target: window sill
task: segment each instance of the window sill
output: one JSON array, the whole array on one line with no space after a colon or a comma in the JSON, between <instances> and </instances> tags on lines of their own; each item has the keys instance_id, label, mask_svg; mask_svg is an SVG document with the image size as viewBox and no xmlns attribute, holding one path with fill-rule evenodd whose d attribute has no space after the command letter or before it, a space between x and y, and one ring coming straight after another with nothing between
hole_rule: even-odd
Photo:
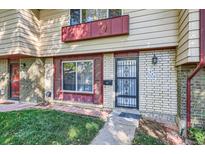
<instances>
[{"instance_id":1,"label":"window sill","mask_svg":"<svg viewBox=\"0 0 205 154\"><path fill-rule=\"evenodd\" d=\"M87 95L85 94L93 95L95 93L93 92L83 92L73 91L65 90L60 91L64 93L78 94L84 94Z\"/></svg>"}]
</instances>

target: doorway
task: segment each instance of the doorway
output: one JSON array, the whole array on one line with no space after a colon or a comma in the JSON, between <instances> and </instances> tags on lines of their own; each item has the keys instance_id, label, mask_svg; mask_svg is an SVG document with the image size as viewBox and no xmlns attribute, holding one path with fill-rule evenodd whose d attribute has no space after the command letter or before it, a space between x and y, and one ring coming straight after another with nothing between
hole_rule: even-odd
<instances>
[{"instance_id":1,"label":"doorway","mask_svg":"<svg viewBox=\"0 0 205 154\"><path fill-rule=\"evenodd\" d=\"M10 99L18 100L19 99L20 89L20 78L19 67L19 63L13 63L11 64L10 65Z\"/></svg>"}]
</instances>

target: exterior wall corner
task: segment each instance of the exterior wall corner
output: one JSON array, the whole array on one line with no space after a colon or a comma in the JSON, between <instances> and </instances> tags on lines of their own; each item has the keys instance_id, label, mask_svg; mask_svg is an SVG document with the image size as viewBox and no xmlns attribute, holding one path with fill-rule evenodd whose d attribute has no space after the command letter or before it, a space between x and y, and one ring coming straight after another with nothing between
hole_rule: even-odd
<instances>
[{"instance_id":1,"label":"exterior wall corner","mask_svg":"<svg viewBox=\"0 0 205 154\"><path fill-rule=\"evenodd\" d=\"M20 102L26 102L39 103L43 103L44 101L44 72L45 74L44 65L44 59L42 58L22 58L24 59L20 59L20 98ZM25 67L22 66L23 62L25 65Z\"/></svg>"}]
</instances>

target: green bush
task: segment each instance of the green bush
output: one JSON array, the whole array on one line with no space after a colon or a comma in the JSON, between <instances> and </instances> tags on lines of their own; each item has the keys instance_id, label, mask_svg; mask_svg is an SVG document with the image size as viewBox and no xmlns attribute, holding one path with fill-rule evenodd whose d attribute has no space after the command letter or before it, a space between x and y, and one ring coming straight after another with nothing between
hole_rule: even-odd
<instances>
[{"instance_id":1,"label":"green bush","mask_svg":"<svg viewBox=\"0 0 205 154\"><path fill-rule=\"evenodd\" d=\"M197 144L205 144L205 130L198 128L190 128L189 131L189 138L197 142Z\"/></svg>"}]
</instances>

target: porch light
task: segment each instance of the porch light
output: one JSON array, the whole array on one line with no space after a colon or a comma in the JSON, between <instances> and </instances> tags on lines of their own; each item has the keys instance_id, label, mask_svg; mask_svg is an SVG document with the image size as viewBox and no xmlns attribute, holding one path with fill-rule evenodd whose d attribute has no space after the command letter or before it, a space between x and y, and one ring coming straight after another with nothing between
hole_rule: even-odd
<instances>
[{"instance_id":1,"label":"porch light","mask_svg":"<svg viewBox=\"0 0 205 154\"><path fill-rule=\"evenodd\" d=\"M155 64L153 65L157 64L158 60L157 56L154 54L154 56L152 58L152 64Z\"/></svg>"},{"instance_id":2,"label":"porch light","mask_svg":"<svg viewBox=\"0 0 205 154\"><path fill-rule=\"evenodd\" d=\"M26 63L21 63L21 68L25 68L26 67Z\"/></svg>"}]
</instances>

